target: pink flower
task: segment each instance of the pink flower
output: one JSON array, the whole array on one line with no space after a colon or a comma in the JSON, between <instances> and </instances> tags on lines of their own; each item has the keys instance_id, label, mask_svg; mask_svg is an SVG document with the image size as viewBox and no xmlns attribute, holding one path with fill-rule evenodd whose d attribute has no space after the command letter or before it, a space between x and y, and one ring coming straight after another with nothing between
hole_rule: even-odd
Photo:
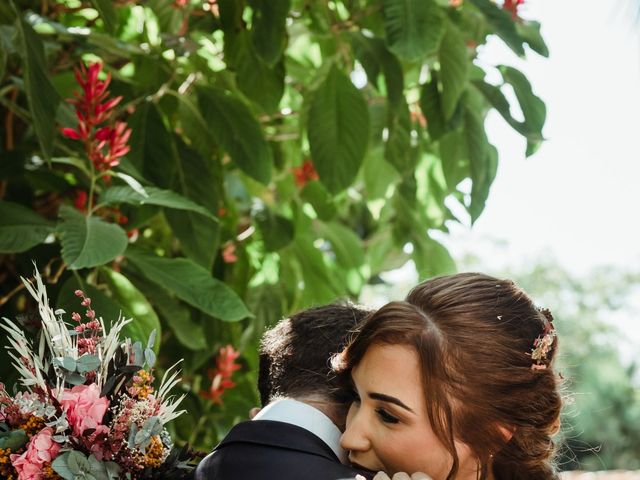
<instances>
[{"instance_id":1,"label":"pink flower","mask_svg":"<svg viewBox=\"0 0 640 480\"><path fill-rule=\"evenodd\" d=\"M54 461L60 450L60 445L52 440L53 428L47 427L32 437L25 452L21 455L13 454L10 456L12 464L18 473L18 480L42 480L43 476L42 468L44 463Z\"/></svg>"},{"instance_id":2,"label":"pink flower","mask_svg":"<svg viewBox=\"0 0 640 480\"><path fill-rule=\"evenodd\" d=\"M100 397L100 388L95 384L89 385L80 385L76 386L71 389L65 389L59 399L63 409L66 413L68 422L72 426L74 434L80 436L86 429L95 429L94 434L107 433L110 429L101 423L109 405L109 400L105 397Z\"/></svg>"}]
</instances>

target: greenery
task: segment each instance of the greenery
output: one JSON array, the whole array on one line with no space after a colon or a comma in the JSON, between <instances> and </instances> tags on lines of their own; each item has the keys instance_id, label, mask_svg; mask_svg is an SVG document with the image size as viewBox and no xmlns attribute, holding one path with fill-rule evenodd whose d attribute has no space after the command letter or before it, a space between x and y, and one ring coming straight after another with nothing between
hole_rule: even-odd
<instances>
[{"instance_id":1,"label":"greenery","mask_svg":"<svg viewBox=\"0 0 640 480\"><path fill-rule=\"evenodd\" d=\"M446 204L462 203L474 222L482 213L498 164L497 150L488 142L483 120L493 108L527 141L527 157L541 144L546 110L523 74L508 66L486 67L501 83L487 83L486 74L474 61L489 35L497 35L517 54L548 54L537 23L523 20L490 0L121 0L12 0L0 2L0 253L0 303L4 315L36 328L35 315L18 277L31 275L35 261L49 284L53 304L70 312L78 308L72 292L81 287L106 321L121 314L136 317L125 335L144 341L152 330L159 331L159 371L182 357L187 414L175 424L177 438L206 450L255 404L256 344L265 326L298 309L346 296L356 297L364 285L381 281L379 275L412 259L423 277L455 270L449 252L429 235L430 230L447 231L445 221L459 221ZM243 369L233 376L237 386L225 393L223 404L215 404L198 394L209 390L213 354L229 343L242 352ZM1 360L0 378L12 379L8 361Z\"/></svg>"}]
</instances>

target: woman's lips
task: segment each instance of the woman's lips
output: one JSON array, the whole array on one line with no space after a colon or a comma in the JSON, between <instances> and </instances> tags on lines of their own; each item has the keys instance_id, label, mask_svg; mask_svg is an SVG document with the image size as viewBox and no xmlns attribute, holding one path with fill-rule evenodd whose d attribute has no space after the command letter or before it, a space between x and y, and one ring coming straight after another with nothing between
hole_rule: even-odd
<instances>
[{"instance_id":1,"label":"woman's lips","mask_svg":"<svg viewBox=\"0 0 640 480\"><path fill-rule=\"evenodd\" d=\"M375 474L379 471L375 470L372 470L359 464L356 462L350 460L351 465L357 469L363 471L364 473L368 473Z\"/></svg>"}]
</instances>

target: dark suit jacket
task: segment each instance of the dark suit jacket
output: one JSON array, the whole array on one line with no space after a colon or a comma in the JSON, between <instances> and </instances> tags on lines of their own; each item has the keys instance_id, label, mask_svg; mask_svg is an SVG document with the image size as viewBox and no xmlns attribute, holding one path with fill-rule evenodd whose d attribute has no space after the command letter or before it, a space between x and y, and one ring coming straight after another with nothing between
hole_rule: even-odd
<instances>
[{"instance_id":1,"label":"dark suit jacket","mask_svg":"<svg viewBox=\"0 0 640 480\"><path fill-rule=\"evenodd\" d=\"M233 427L225 438L198 466L195 473L195 480L332 480L353 478L359 472L341 464L329 446L317 436L302 428L288 423L266 420L255 420L241 423Z\"/></svg>"}]
</instances>

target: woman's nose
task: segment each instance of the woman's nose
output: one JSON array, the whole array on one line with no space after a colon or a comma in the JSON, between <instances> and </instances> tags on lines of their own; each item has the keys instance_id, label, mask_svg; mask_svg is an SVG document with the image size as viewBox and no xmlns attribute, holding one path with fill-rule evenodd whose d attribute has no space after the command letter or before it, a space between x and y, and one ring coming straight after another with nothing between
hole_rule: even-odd
<instances>
[{"instance_id":1,"label":"woman's nose","mask_svg":"<svg viewBox=\"0 0 640 480\"><path fill-rule=\"evenodd\" d=\"M363 415L356 411L356 407L352 406L347 417L346 428L341 437L340 444L346 450L354 452L363 452L369 450L371 445L367 433L367 426Z\"/></svg>"}]
</instances>

